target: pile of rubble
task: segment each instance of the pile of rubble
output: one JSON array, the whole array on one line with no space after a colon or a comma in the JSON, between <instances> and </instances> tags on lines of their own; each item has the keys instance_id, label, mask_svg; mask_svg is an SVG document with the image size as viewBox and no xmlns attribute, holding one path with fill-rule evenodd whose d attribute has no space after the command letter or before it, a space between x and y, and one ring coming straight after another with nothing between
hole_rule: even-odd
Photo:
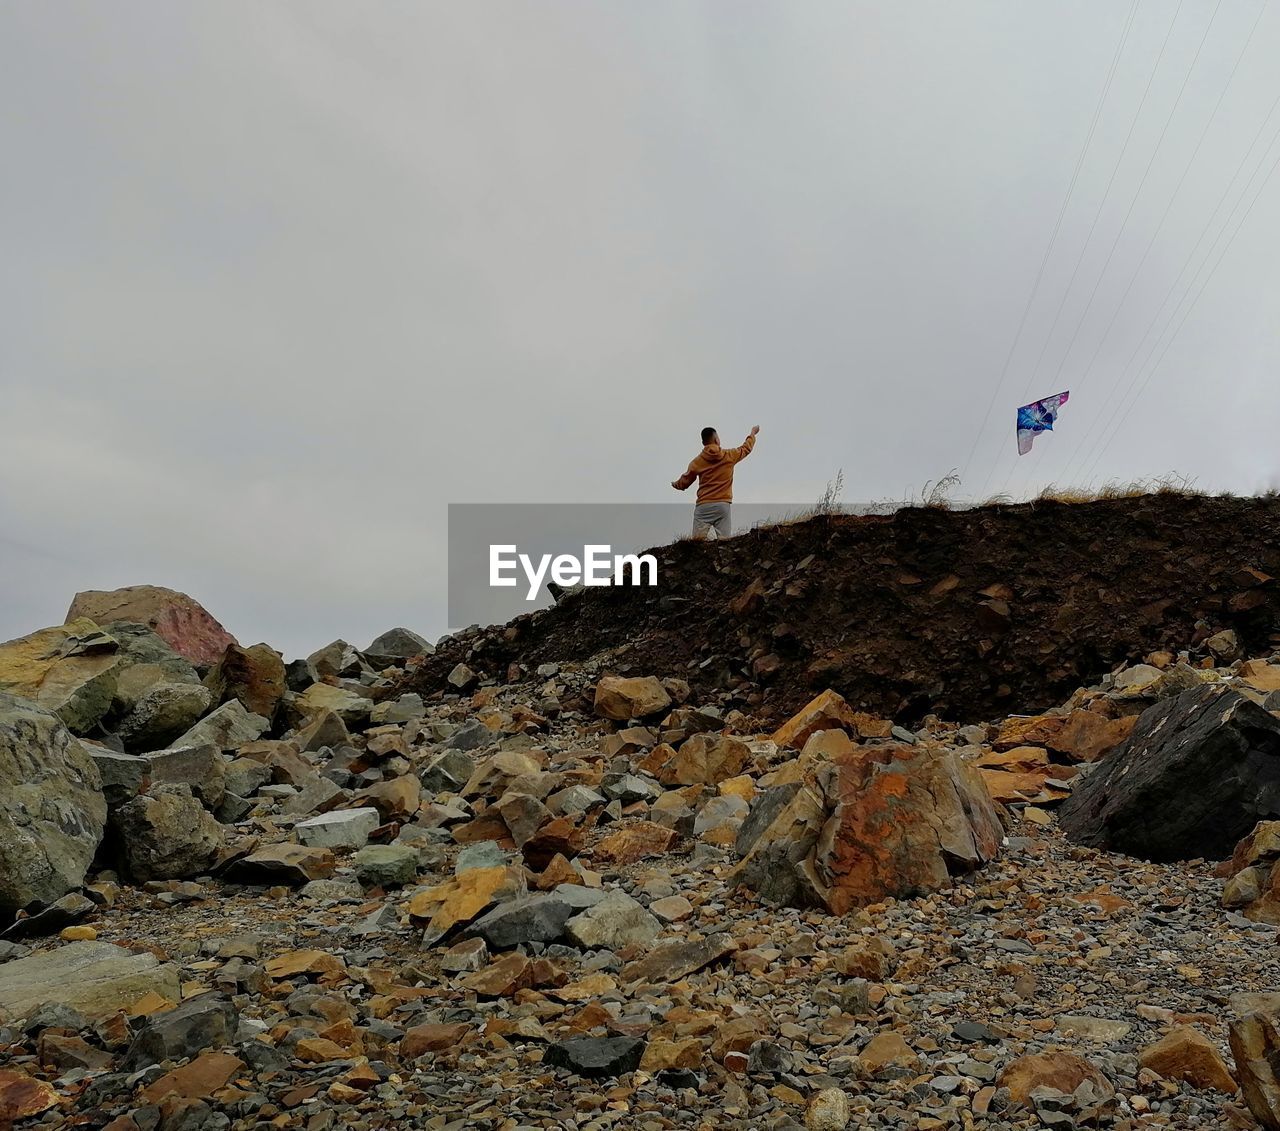
<instances>
[{"instance_id":1,"label":"pile of rubble","mask_svg":"<svg viewBox=\"0 0 1280 1131\"><path fill-rule=\"evenodd\" d=\"M340 642L291 664L264 645L243 649L188 597L153 589L78 596L67 623L0 646L0 1116L31 1126L106 1126L118 1131L242 1128L923 1128L1280 1126L1280 1088L1268 1067L1280 1057L1273 871L1280 872L1280 797L1241 784L1270 781L1280 750L1280 664L1221 660L1232 640L1121 670L1045 714L960 726L931 717L911 731L825 692L772 728L677 678L550 662L502 683L455 664L435 688L403 693L403 672L432 645L400 628L360 650Z\"/></svg>"}]
</instances>

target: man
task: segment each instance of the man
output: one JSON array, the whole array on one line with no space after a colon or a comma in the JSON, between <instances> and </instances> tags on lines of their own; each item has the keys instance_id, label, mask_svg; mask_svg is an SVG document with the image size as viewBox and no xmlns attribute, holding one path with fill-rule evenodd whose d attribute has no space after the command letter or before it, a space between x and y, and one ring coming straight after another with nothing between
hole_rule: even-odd
<instances>
[{"instance_id":1,"label":"man","mask_svg":"<svg viewBox=\"0 0 1280 1131\"><path fill-rule=\"evenodd\" d=\"M713 529L718 539L728 537L731 533L730 513L732 500L733 466L752 452L759 429L757 424L740 447L727 450L722 449L717 431L709 426L701 431L703 450L690 464L686 472L671 484L674 488L681 491L685 490L697 479L699 485L694 513L693 534L694 538L705 538Z\"/></svg>"}]
</instances>

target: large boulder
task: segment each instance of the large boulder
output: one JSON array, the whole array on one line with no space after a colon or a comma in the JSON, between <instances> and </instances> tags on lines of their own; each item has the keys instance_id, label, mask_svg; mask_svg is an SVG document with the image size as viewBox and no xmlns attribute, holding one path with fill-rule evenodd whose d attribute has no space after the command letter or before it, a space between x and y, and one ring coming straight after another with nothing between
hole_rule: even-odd
<instances>
[{"instance_id":1,"label":"large boulder","mask_svg":"<svg viewBox=\"0 0 1280 1131\"><path fill-rule=\"evenodd\" d=\"M232 643L207 675L205 682L218 705L235 698L250 712L270 720L274 717L286 689L286 670L282 656L263 642L247 649Z\"/></svg>"},{"instance_id":2,"label":"large boulder","mask_svg":"<svg viewBox=\"0 0 1280 1131\"><path fill-rule=\"evenodd\" d=\"M214 701L211 692L201 684L178 683L156 683L141 695L115 729L127 751L143 753L161 748L193 727Z\"/></svg>"},{"instance_id":3,"label":"large boulder","mask_svg":"<svg viewBox=\"0 0 1280 1131\"><path fill-rule=\"evenodd\" d=\"M157 784L146 794L135 797L112 814L112 821L128 871L138 881L191 878L208 871L225 847L224 828L203 807L186 784Z\"/></svg>"},{"instance_id":4,"label":"large boulder","mask_svg":"<svg viewBox=\"0 0 1280 1131\"><path fill-rule=\"evenodd\" d=\"M215 663L235 640L212 615L188 595L161 586L139 585L108 591L86 591L76 594L67 615L67 622L79 617L88 617L100 624L115 621L126 621L144 624L158 634L180 655L199 667L208 667Z\"/></svg>"},{"instance_id":5,"label":"large boulder","mask_svg":"<svg viewBox=\"0 0 1280 1131\"><path fill-rule=\"evenodd\" d=\"M430 655L434 653L434 646L421 636L403 627L391 629L377 637L364 651L364 656L375 668L382 669L392 666L403 666L406 660L419 655Z\"/></svg>"},{"instance_id":6,"label":"large boulder","mask_svg":"<svg viewBox=\"0 0 1280 1131\"><path fill-rule=\"evenodd\" d=\"M27 701L0 691L0 916L7 917L20 909L49 904L81 886L102 837L107 810L97 769L90 757L56 716Z\"/></svg>"},{"instance_id":7,"label":"large boulder","mask_svg":"<svg viewBox=\"0 0 1280 1131\"><path fill-rule=\"evenodd\" d=\"M1270 1012L1252 1012L1232 1021L1229 1028L1229 1041L1236 1068L1235 1074L1248 1107L1261 1126L1269 1131L1280 1131L1280 1017Z\"/></svg>"},{"instance_id":8,"label":"large boulder","mask_svg":"<svg viewBox=\"0 0 1280 1131\"><path fill-rule=\"evenodd\" d=\"M978 771L949 751L925 745L882 744L855 748L826 760L814 759L799 769L796 779L766 791L757 799L736 843L743 858L732 877L770 900L796 906L824 907L835 915L889 897L909 897L944 887L952 875L974 870L997 856L1004 836L996 809Z\"/></svg>"},{"instance_id":9,"label":"large boulder","mask_svg":"<svg viewBox=\"0 0 1280 1131\"><path fill-rule=\"evenodd\" d=\"M172 743L173 747L186 747L212 745L221 750L235 750L259 738L269 728L269 721L262 716L248 712L238 700L231 698L193 726Z\"/></svg>"},{"instance_id":10,"label":"large boulder","mask_svg":"<svg viewBox=\"0 0 1280 1131\"><path fill-rule=\"evenodd\" d=\"M201 685L201 679L195 667L190 661L173 650L166 641L145 625L126 621L113 621L100 626L117 641L121 662L112 709L113 717L123 717L149 689L155 686L176 684Z\"/></svg>"},{"instance_id":11,"label":"large boulder","mask_svg":"<svg viewBox=\"0 0 1280 1131\"><path fill-rule=\"evenodd\" d=\"M0 964L0 1017L15 1019L27 1018L45 1005L64 1005L94 1019L128 1008L152 991L174 1002L180 999L181 986L178 966L161 962L149 951L132 952L121 947L102 941L78 941Z\"/></svg>"},{"instance_id":12,"label":"large boulder","mask_svg":"<svg viewBox=\"0 0 1280 1131\"><path fill-rule=\"evenodd\" d=\"M91 619L76 618L63 625L49 628L0 644L0 690L20 697L56 714L74 734L87 734L110 710L115 692L120 659L118 641Z\"/></svg>"},{"instance_id":13,"label":"large boulder","mask_svg":"<svg viewBox=\"0 0 1280 1131\"><path fill-rule=\"evenodd\" d=\"M1261 819L1280 817L1280 720L1241 694L1222 685L1204 685L1158 702L1143 713L1128 740L1079 782L1059 812L1060 826L1073 842L1159 862L1199 858L1221 860L1230 857L1235 846Z\"/></svg>"}]
</instances>

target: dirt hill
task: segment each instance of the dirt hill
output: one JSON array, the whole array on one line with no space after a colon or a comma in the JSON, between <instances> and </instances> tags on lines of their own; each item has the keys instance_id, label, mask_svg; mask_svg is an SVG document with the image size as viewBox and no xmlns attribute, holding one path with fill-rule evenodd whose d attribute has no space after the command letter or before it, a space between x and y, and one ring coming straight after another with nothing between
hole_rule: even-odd
<instances>
[{"instance_id":1,"label":"dirt hill","mask_svg":"<svg viewBox=\"0 0 1280 1131\"><path fill-rule=\"evenodd\" d=\"M701 693L730 689L743 706L769 720L785 717L820 688L833 687L857 706L910 724L930 712L961 722L986 718L1011 710L1032 711L1059 702L1080 684L1158 649L1180 649L1230 627L1248 652L1259 653L1279 644L1280 500L1157 495L1081 503L1044 502L958 511L916 507L885 516L832 516L752 531L722 544L681 542L660 549L658 589L593 589L570 598L557 607L449 641L405 681L408 689L435 693L456 662L502 677L513 662L529 671L539 663L599 660L610 670L682 675Z\"/></svg>"}]
</instances>

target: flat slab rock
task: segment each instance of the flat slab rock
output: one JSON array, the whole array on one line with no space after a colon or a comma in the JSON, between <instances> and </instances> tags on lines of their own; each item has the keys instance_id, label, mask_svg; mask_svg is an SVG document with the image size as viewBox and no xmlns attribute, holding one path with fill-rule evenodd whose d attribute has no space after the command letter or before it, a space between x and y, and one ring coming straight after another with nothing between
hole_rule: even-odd
<instances>
[{"instance_id":1,"label":"flat slab rock","mask_svg":"<svg viewBox=\"0 0 1280 1131\"><path fill-rule=\"evenodd\" d=\"M92 1018L130 1006L152 990L174 1002L180 1000L180 983L178 967L161 963L149 952L136 953L106 942L79 941L0 965L0 1013L10 1018L23 1018L45 1004L63 1004Z\"/></svg>"}]
</instances>

